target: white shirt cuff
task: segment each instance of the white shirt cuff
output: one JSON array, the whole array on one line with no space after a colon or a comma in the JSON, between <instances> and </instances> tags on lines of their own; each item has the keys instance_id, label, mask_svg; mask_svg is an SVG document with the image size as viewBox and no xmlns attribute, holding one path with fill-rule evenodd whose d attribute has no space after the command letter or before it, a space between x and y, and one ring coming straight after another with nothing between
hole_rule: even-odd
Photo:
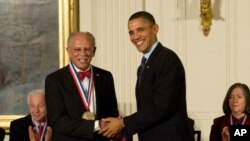
<instances>
[{"instance_id":1,"label":"white shirt cuff","mask_svg":"<svg viewBox=\"0 0 250 141\"><path fill-rule=\"evenodd\" d=\"M98 131L99 129L100 131L99 120L95 120L94 127L94 132Z\"/></svg>"}]
</instances>

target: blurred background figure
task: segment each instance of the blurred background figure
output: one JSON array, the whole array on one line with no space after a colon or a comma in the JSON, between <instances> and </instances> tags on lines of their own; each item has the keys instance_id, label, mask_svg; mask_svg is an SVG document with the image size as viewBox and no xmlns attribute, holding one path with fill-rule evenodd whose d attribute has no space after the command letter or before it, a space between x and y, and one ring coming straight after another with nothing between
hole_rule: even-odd
<instances>
[{"instance_id":1,"label":"blurred background figure","mask_svg":"<svg viewBox=\"0 0 250 141\"><path fill-rule=\"evenodd\" d=\"M45 100L45 91L42 89L37 89L30 92L27 97L27 102L29 109L30 114L22 118L17 119L11 122L10 127L10 141L50 141L52 138L52 130L49 126L48 122L47 121L47 112Z\"/></svg>"}]
</instances>

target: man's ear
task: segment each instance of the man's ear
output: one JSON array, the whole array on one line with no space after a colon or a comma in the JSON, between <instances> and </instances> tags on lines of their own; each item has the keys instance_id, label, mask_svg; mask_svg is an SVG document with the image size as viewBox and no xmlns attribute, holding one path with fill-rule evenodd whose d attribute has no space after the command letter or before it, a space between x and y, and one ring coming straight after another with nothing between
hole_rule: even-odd
<instances>
[{"instance_id":1,"label":"man's ear","mask_svg":"<svg viewBox=\"0 0 250 141\"><path fill-rule=\"evenodd\" d=\"M159 28L158 24L154 24L153 29L154 27L155 34L157 34L159 30Z\"/></svg>"},{"instance_id":2,"label":"man's ear","mask_svg":"<svg viewBox=\"0 0 250 141\"><path fill-rule=\"evenodd\" d=\"M96 47L94 47L93 51L93 55L95 55L96 49Z\"/></svg>"},{"instance_id":3,"label":"man's ear","mask_svg":"<svg viewBox=\"0 0 250 141\"><path fill-rule=\"evenodd\" d=\"M68 48L70 47L66 47L66 49L67 53L69 49Z\"/></svg>"}]
</instances>

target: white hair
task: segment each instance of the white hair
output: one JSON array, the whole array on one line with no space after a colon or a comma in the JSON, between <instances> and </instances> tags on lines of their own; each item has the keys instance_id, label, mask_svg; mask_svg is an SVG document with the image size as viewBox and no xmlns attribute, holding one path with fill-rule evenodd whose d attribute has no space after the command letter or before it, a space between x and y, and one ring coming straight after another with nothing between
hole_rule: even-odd
<instances>
[{"instance_id":1,"label":"white hair","mask_svg":"<svg viewBox=\"0 0 250 141\"><path fill-rule=\"evenodd\" d=\"M45 90L43 89L34 89L36 90L32 90L32 91L28 93L27 98L27 103L29 106L30 102L30 97L33 95L40 95L45 96Z\"/></svg>"}]
</instances>

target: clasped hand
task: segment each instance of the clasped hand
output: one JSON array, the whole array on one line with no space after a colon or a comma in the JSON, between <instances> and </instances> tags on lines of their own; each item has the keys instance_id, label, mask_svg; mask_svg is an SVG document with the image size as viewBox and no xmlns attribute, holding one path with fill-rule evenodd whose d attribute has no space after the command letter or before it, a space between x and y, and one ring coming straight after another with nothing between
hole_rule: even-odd
<instances>
[{"instance_id":1,"label":"clasped hand","mask_svg":"<svg viewBox=\"0 0 250 141\"><path fill-rule=\"evenodd\" d=\"M230 141L229 127L228 129L228 127L224 127L222 130L222 141Z\"/></svg>"},{"instance_id":2,"label":"clasped hand","mask_svg":"<svg viewBox=\"0 0 250 141\"><path fill-rule=\"evenodd\" d=\"M111 138L115 137L124 127L123 118L120 117L116 118L108 117L110 118L105 118L101 120L100 121L100 129L98 133L103 135L104 137Z\"/></svg>"}]
</instances>

